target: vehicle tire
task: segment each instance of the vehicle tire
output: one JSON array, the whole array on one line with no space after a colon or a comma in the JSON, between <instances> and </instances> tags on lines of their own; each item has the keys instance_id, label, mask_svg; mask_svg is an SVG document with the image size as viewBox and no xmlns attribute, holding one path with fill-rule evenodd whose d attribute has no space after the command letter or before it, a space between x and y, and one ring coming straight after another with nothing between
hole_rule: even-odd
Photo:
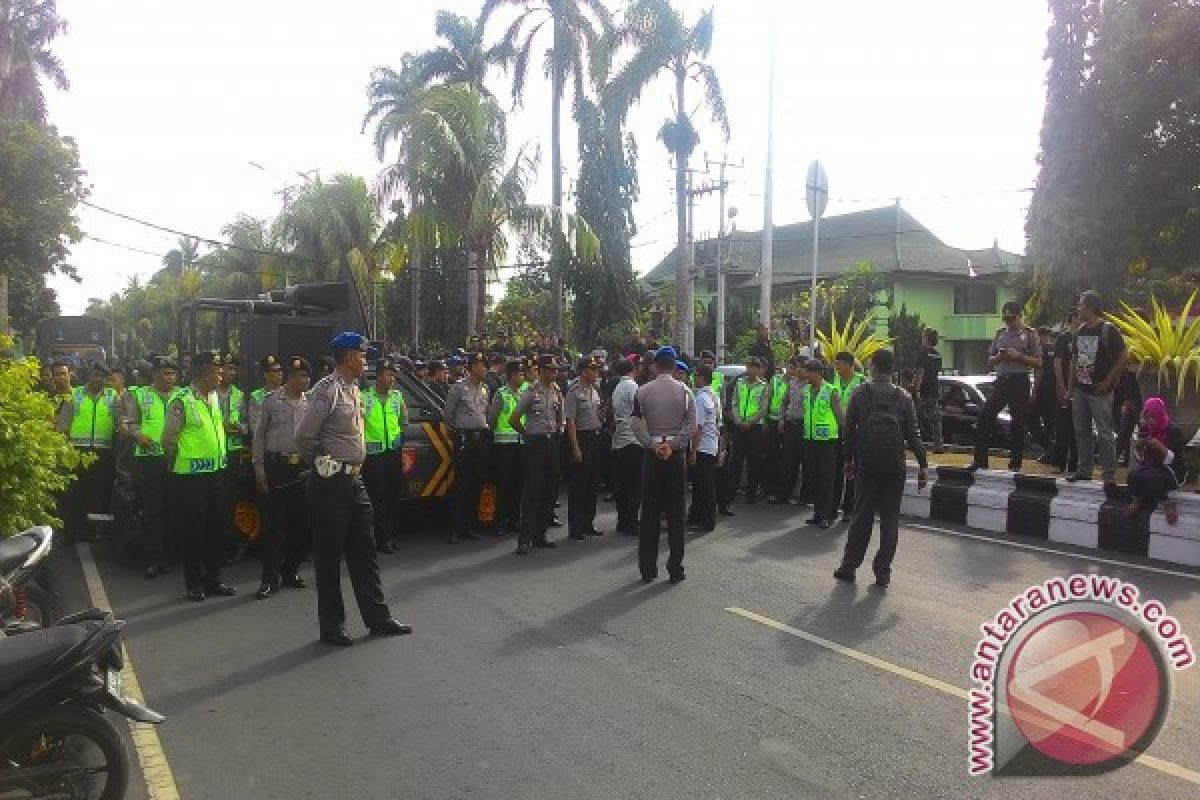
<instances>
[{"instance_id":1,"label":"vehicle tire","mask_svg":"<svg viewBox=\"0 0 1200 800\"><path fill-rule=\"evenodd\" d=\"M129 756L123 739L108 719L98 712L81 706L68 704L37 714L19 726L0 741L0 762L17 766L47 765L57 760L85 757L94 770L103 767L103 776L92 774L53 776L30 783L29 788L36 791L35 797L46 795L82 796L92 800L120 800L126 796L130 773ZM89 758L85 750L87 743L95 750Z\"/></svg>"}]
</instances>

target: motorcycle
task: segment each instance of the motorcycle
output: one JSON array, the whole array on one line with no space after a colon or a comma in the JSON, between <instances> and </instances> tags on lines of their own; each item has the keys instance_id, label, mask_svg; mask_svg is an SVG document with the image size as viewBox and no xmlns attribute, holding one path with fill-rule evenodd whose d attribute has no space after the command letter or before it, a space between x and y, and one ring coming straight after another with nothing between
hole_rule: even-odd
<instances>
[{"instance_id":1,"label":"motorcycle","mask_svg":"<svg viewBox=\"0 0 1200 800\"><path fill-rule=\"evenodd\" d=\"M58 599L51 586L44 561L52 550L53 534L49 527L40 526L0 541L0 634L48 626L58 617Z\"/></svg>"},{"instance_id":2,"label":"motorcycle","mask_svg":"<svg viewBox=\"0 0 1200 800\"><path fill-rule=\"evenodd\" d=\"M105 711L114 711L136 722L161 724L166 717L124 696L122 689L123 658L120 633L125 623L106 611L94 609L65 617L55 626L0 639L0 798L19 797L44 800L118 800L126 795L130 776L130 760L123 739Z\"/></svg>"}]
</instances>

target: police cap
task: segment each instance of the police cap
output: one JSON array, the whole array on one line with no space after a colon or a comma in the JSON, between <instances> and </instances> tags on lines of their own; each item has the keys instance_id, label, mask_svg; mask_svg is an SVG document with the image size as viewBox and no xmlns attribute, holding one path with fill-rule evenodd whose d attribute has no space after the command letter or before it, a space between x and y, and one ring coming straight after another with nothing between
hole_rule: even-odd
<instances>
[{"instance_id":1,"label":"police cap","mask_svg":"<svg viewBox=\"0 0 1200 800\"><path fill-rule=\"evenodd\" d=\"M677 369L685 373L691 373L691 368L689 364L682 360L676 360L675 365Z\"/></svg>"},{"instance_id":2,"label":"police cap","mask_svg":"<svg viewBox=\"0 0 1200 800\"><path fill-rule=\"evenodd\" d=\"M208 366L221 366L222 360L220 353L211 351L197 352L191 356L190 362L192 369L197 369Z\"/></svg>"},{"instance_id":3,"label":"police cap","mask_svg":"<svg viewBox=\"0 0 1200 800\"><path fill-rule=\"evenodd\" d=\"M350 331L343 331L333 338L331 342L331 347L334 351L345 350L358 350L365 351L367 348L367 340L365 336L356 332Z\"/></svg>"},{"instance_id":4,"label":"police cap","mask_svg":"<svg viewBox=\"0 0 1200 800\"><path fill-rule=\"evenodd\" d=\"M678 355L674 347L668 345L658 348L654 355L654 362L660 364L674 364L678 359Z\"/></svg>"},{"instance_id":5,"label":"police cap","mask_svg":"<svg viewBox=\"0 0 1200 800\"><path fill-rule=\"evenodd\" d=\"M464 365L469 368L477 364L482 364L486 365L488 363L484 353L476 352L465 356L464 361Z\"/></svg>"},{"instance_id":6,"label":"police cap","mask_svg":"<svg viewBox=\"0 0 1200 800\"><path fill-rule=\"evenodd\" d=\"M699 357L702 359L708 359L715 360L715 354L710 350L702 350Z\"/></svg>"},{"instance_id":7,"label":"police cap","mask_svg":"<svg viewBox=\"0 0 1200 800\"><path fill-rule=\"evenodd\" d=\"M286 367L286 372L289 374L300 371L311 375L311 370L309 362L303 357L294 355L287 360Z\"/></svg>"},{"instance_id":8,"label":"police cap","mask_svg":"<svg viewBox=\"0 0 1200 800\"><path fill-rule=\"evenodd\" d=\"M177 370L178 366L175 360L169 356L163 355L153 357L150 366L151 371L163 369L173 369Z\"/></svg>"},{"instance_id":9,"label":"police cap","mask_svg":"<svg viewBox=\"0 0 1200 800\"><path fill-rule=\"evenodd\" d=\"M826 368L826 364L822 360L815 358L810 358L806 360L804 365L807 370L817 372L823 372Z\"/></svg>"},{"instance_id":10,"label":"police cap","mask_svg":"<svg viewBox=\"0 0 1200 800\"><path fill-rule=\"evenodd\" d=\"M558 360L553 354L548 353L540 355L538 362L539 369L547 369L558 370L560 367Z\"/></svg>"},{"instance_id":11,"label":"police cap","mask_svg":"<svg viewBox=\"0 0 1200 800\"><path fill-rule=\"evenodd\" d=\"M428 369L432 371L438 371L446 369L446 364L442 361L438 360L434 360L429 362Z\"/></svg>"},{"instance_id":12,"label":"police cap","mask_svg":"<svg viewBox=\"0 0 1200 800\"><path fill-rule=\"evenodd\" d=\"M464 366L466 360L462 357L457 355L453 355L446 360L446 366L451 368Z\"/></svg>"},{"instance_id":13,"label":"police cap","mask_svg":"<svg viewBox=\"0 0 1200 800\"><path fill-rule=\"evenodd\" d=\"M110 375L111 371L105 363L101 361L93 361L88 366L89 373L98 374L106 376Z\"/></svg>"},{"instance_id":14,"label":"police cap","mask_svg":"<svg viewBox=\"0 0 1200 800\"><path fill-rule=\"evenodd\" d=\"M240 359L233 353L226 352L222 354L221 363L225 366L240 366Z\"/></svg>"},{"instance_id":15,"label":"police cap","mask_svg":"<svg viewBox=\"0 0 1200 800\"><path fill-rule=\"evenodd\" d=\"M522 359L512 359L507 362L505 371L507 376L511 376L526 369L526 362Z\"/></svg>"},{"instance_id":16,"label":"police cap","mask_svg":"<svg viewBox=\"0 0 1200 800\"><path fill-rule=\"evenodd\" d=\"M577 371L581 373L585 370L590 369L600 369L601 365L599 361L593 356L582 356L577 363Z\"/></svg>"},{"instance_id":17,"label":"police cap","mask_svg":"<svg viewBox=\"0 0 1200 800\"><path fill-rule=\"evenodd\" d=\"M376 375L381 374L385 371L390 371L394 373L398 370L395 361L390 358L383 358L378 363L376 370Z\"/></svg>"},{"instance_id":18,"label":"police cap","mask_svg":"<svg viewBox=\"0 0 1200 800\"><path fill-rule=\"evenodd\" d=\"M279 358L272 354L270 354L263 357L260 361L260 370L264 372L281 368L281 364Z\"/></svg>"}]
</instances>

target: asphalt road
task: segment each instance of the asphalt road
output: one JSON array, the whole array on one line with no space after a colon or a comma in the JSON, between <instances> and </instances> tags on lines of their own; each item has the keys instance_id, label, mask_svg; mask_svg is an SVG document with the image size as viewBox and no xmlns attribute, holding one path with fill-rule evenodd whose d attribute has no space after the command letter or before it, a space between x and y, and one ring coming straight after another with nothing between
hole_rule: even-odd
<instances>
[{"instance_id":1,"label":"asphalt road","mask_svg":"<svg viewBox=\"0 0 1200 800\"><path fill-rule=\"evenodd\" d=\"M966 771L967 703L934 688L727 610L739 608L957 687L967 688L969 663L982 623L1025 587L1057 575L1096 571L1130 580L1164 603L1200 642L1200 575L1164 575L1133 563L1099 564L1087 552L1025 550L980 539L905 527L891 588L884 592L867 585L869 569L853 587L832 580L845 538L844 525L828 531L803 528L801 509L737 505L737 518L688 543L686 583L642 585L637 576L634 539L614 534L516 558L511 537L447 546L434 529L413 530L400 553L381 557L385 590L396 618L415 624L415 635L336 649L318 644L312 589L256 602L257 563L238 564L227 575L243 592L236 598L185 604L179 573L148 582L132 569L98 555L104 585L117 611L128 620L127 645L149 703L170 717L159 733L182 798L247 798L862 798L1071 797L1176 798L1196 795L1197 785L1139 764L1089 778L969 778ZM1200 668L1177 674L1172 711L1150 754L1200 771L1194 732L1200 725ZM601 503L600 529L613 529L612 505ZM352 634L363 633L345 581Z\"/></svg>"}]
</instances>

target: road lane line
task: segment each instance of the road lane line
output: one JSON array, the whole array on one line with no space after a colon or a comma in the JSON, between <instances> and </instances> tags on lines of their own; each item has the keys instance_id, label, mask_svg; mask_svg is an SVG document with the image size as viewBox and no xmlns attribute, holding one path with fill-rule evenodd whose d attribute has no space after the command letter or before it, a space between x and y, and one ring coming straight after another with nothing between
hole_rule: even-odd
<instances>
[{"instance_id":1,"label":"road lane line","mask_svg":"<svg viewBox=\"0 0 1200 800\"><path fill-rule=\"evenodd\" d=\"M957 686L835 642L745 609L729 606L725 611L816 645L849 658L936 690L961 700L969 700L969 692ZM1143 753L1132 760L1137 763L1188 782L1200 785L1200 773L1169 761Z\"/></svg>"},{"instance_id":2,"label":"road lane line","mask_svg":"<svg viewBox=\"0 0 1200 800\"><path fill-rule=\"evenodd\" d=\"M901 526L950 535L1005 546L1074 558L1132 569L1200 581L1200 574L1177 571L1163 568L1094 556L1089 554L1066 551L970 533L925 524L902 521Z\"/></svg>"},{"instance_id":3,"label":"road lane line","mask_svg":"<svg viewBox=\"0 0 1200 800\"><path fill-rule=\"evenodd\" d=\"M144 776L150 800L179 800L180 796L173 774L160 741L155 725L128 720L136 754ZM90 544L78 542L76 547L90 598L95 607L105 609L112 608L94 559ZM124 640L121 641L123 660L122 681L126 694L139 703L145 705L145 700Z\"/></svg>"}]
</instances>

